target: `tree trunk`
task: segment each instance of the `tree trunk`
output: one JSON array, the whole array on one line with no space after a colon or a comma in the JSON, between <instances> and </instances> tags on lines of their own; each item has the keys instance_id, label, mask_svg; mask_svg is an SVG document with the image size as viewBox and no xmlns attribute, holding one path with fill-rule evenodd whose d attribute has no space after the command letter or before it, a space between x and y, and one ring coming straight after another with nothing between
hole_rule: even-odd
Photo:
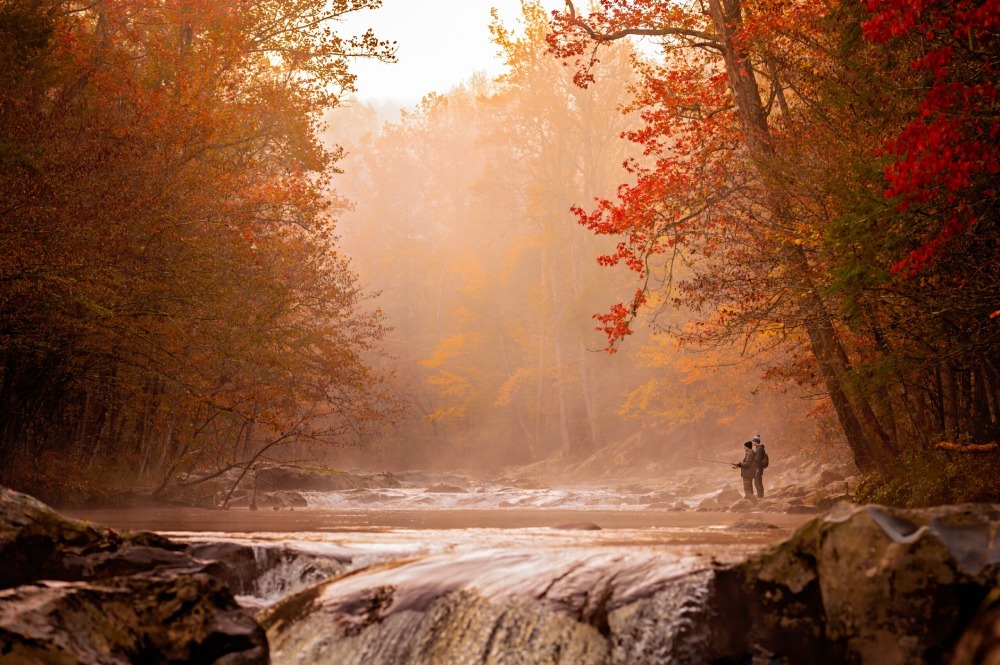
<instances>
[{"instance_id":1,"label":"tree trunk","mask_svg":"<svg viewBox=\"0 0 1000 665\"><path fill-rule=\"evenodd\" d=\"M814 279L802 246L789 243L783 247L783 257L795 276L805 286L799 298L805 313L805 328L826 387L859 468L867 470L879 463L892 446L869 405L849 388L848 376L850 371L848 359ZM708 0L708 9L717 35L741 128L748 151L766 187L770 211L776 220L789 218L791 207L773 169L775 154L765 111L752 63L737 50L738 41L733 29L741 23L739 0L729 0L724 8L721 0Z\"/></svg>"}]
</instances>

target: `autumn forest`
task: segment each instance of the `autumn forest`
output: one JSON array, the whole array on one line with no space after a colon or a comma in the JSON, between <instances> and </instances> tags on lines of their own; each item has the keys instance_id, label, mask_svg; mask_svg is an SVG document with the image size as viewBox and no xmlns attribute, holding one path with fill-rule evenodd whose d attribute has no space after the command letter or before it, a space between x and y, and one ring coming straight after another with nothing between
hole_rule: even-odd
<instances>
[{"instance_id":1,"label":"autumn forest","mask_svg":"<svg viewBox=\"0 0 1000 665\"><path fill-rule=\"evenodd\" d=\"M907 505L1000 499L1000 8L996 0L601 0L551 13L534 0L523 0L518 21L493 16L489 35L505 66L500 76L480 74L400 111L356 100L353 61L396 59L392 35L345 33L340 18L381 9L379 0L164 0L146 4L129 0L0 0L0 483L55 501L80 501L129 487L161 492L282 461L335 467L464 469L482 473L549 460L570 463L626 441L658 459L696 450L730 452L756 430L766 435L772 455L840 450L864 476L861 499Z\"/></svg>"}]
</instances>

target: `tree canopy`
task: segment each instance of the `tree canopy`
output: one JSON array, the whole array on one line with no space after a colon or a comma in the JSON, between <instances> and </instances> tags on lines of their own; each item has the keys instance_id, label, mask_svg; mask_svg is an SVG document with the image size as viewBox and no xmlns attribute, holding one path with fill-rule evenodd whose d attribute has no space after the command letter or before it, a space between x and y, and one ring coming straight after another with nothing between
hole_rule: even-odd
<instances>
[{"instance_id":1,"label":"tree canopy","mask_svg":"<svg viewBox=\"0 0 1000 665\"><path fill-rule=\"evenodd\" d=\"M998 293L996 155L1000 130L995 104L997 8L989 2L878 2L799 3L737 0L682 3L601 1L584 17L572 5L555 16L550 47L555 56L574 59L577 84L595 86L591 73L607 44L633 34L659 37L663 59L638 66L641 82L634 101L644 125L629 135L651 160L627 165L636 182L621 186L618 196L576 209L580 221L595 232L621 238L603 263L627 265L641 279L635 295L599 317L613 349L631 330L637 318L675 304L699 314L690 326L674 332L687 343L788 349L788 362L773 371L796 374L821 386L829 396L859 467L891 477L898 472L900 456L927 458L938 441L995 441L1000 433Z\"/></svg>"},{"instance_id":2,"label":"tree canopy","mask_svg":"<svg viewBox=\"0 0 1000 665\"><path fill-rule=\"evenodd\" d=\"M336 245L333 221L339 203L326 193L332 166L340 156L318 143L319 115L353 86L347 63L354 57L392 58L393 46L368 33L350 40L337 36L332 23L348 12L379 6L377 0L228 3L181 0L154 4L113 0L85 4L55 0L13 0L0 4L0 254L0 468L6 482L39 474L57 483L80 482L87 470L106 474L112 467L165 484L182 471L247 464L276 444L310 440L333 441L380 418L393 409L384 379L371 370L365 354L375 350L386 328Z\"/></svg>"}]
</instances>

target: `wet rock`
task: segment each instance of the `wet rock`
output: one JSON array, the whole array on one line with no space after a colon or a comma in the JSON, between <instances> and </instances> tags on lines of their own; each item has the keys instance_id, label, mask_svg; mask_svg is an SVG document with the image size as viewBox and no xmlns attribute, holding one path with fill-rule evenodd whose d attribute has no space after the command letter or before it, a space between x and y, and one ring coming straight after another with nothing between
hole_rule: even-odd
<instances>
[{"instance_id":1,"label":"wet rock","mask_svg":"<svg viewBox=\"0 0 1000 665\"><path fill-rule=\"evenodd\" d=\"M717 576L719 599L730 599L723 608L723 622L746 630L746 648L761 653L785 653L789 662L917 664L942 662L954 640L988 592L1000 584L1000 507L985 505L947 507L918 511L892 510L876 506L842 505L825 517L808 522L786 542Z\"/></svg>"},{"instance_id":2,"label":"wet rock","mask_svg":"<svg viewBox=\"0 0 1000 665\"><path fill-rule=\"evenodd\" d=\"M282 544L249 545L231 542L204 542L191 544L188 548L188 554L206 565L205 570L225 583L234 594L254 597L268 603L323 579L329 578L344 572L353 560L347 552L338 553L328 550L321 554L296 550Z\"/></svg>"},{"instance_id":3,"label":"wet rock","mask_svg":"<svg viewBox=\"0 0 1000 665\"><path fill-rule=\"evenodd\" d=\"M844 475L832 469L825 469L820 473L817 484L821 486L836 482L842 482L846 479Z\"/></svg>"},{"instance_id":4,"label":"wet rock","mask_svg":"<svg viewBox=\"0 0 1000 665\"><path fill-rule=\"evenodd\" d=\"M757 502L744 498L742 498L728 506L727 510L731 512L744 512L756 510L757 506Z\"/></svg>"},{"instance_id":5,"label":"wet rock","mask_svg":"<svg viewBox=\"0 0 1000 665\"><path fill-rule=\"evenodd\" d=\"M729 505L743 498L743 493L732 488L725 488L717 497L717 501L722 505Z\"/></svg>"},{"instance_id":6,"label":"wet rock","mask_svg":"<svg viewBox=\"0 0 1000 665\"><path fill-rule=\"evenodd\" d=\"M287 466L277 466L261 469L257 474L258 487L264 491L286 490L337 491L356 489L398 488L402 485L392 474L386 473L369 475L355 474L333 470L313 468L302 468Z\"/></svg>"},{"instance_id":7,"label":"wet rock","mask_svg":"<svg viewBox=\"0 0 1000 665\"><path fill-rule=\"evenodd\" d=\"M664 564L660 555L652 552L558 551L538 550L436 556L378 565L360 572L318 584L275 605L259 617L268 632L275 663L336 663L345 665L367 663L697 663L705 660L684 658L710 649L710 620L697 603L706 593L709 576L704 570L684 577L685 569Z\"/></svg>"},{"instance_id":8,"label":"wet rock","mask_svg":"<svg viewBox=\"0 0 1000 665\"><path fill-rule=\"evenodd\" d=\"M572 522L558 525L551 527L552 529L563 530L603 530L600 526L592 522Z\"/></svg>"},{"instance_id":9,"label":"wet rock","mask_svg":"<svg viewBox=\"0 0 1000 665\"><path fill-rule=\"evenodd\" d=\"M984 602L979 614L975 617L958 642L950 661L950 665L995 665L1000 664L1000 589L995 589Z\"/></svg>"},{"instance_id":10,"label":"wet rock","mask_svg":"<svg viewBox=\"0 0 1000 665\"><path fill-rule=\"evenodd\" d=\"M31 497L0 487L0 589L0 662L13 664L56 663L64 664L165 663L186 662L244 664L269 662L266 638L259 626L239 608L221 580L205 572L206 566L182 551L185 546L148 532L123 533L66 518Z\"/></svg>"},{"instance_id":11,"label":"wet rock","mask_svg":"<svg viewBox=\"0 0 1000 665\"><path fill-rule=\"evenodd\" d=\"M698 511L713 511L720 510L721 506L718 501L716 497L708 497L702 500L699 504L697 508Z\"/></svg>"},{"instance_id":12,"label":"wet rock","mask_svg":"<svg viewBox=\"0 0 1000 665\"><path fill-rule=\"evenodd\" d=\"M158 535L144 532L120 534L111 529L99 527L64 517L44 504L29 496L0 487L0 588L9 588L41 579L70 581L101 578L145 572L161 572L172 569L185 570L194 566L194 562L180 552L184 547Z\"/></svg>"},{"instance_id":13,"label":"wet rock","mask_svg":"<svg viewBox=\"0 0 1000 665\"><path fill-rule=\"evenodd\" d=\"M281 491L274 494L283 502L285 507L308 507L308 502L299 492L293 491Z\"/></svg>"},{"instance_id":14,"label":"wet rock","mask_svg":"<svg viewBox=\"0 0 1000 665\"><path fill-rule=\"evenodd\" d=\"M147 575L115 578L100 583L72 582L46 582L0 591L0 661L14 664L49 663L89 665L94 664L224 663L228 665L267 664L269 660L266 636L258 624L239 609L228 590L216 579L203 573L183 576L160 577Z\"/></svg>"},{"instance_id":15,"label":"wet rock","mask_svg":"<svg viewBox=\"0 0 1000 665\"><path fill-rule=\"evenodd\" d=\"M430 493L468 493L467 489L458 486L439 483L440 484L433 485L425 489L425 492Z\"/></svg>"},{"instance_id":16,"label":"wet rock","mask_svg":"<svg viewBox=\"0 0 1000 665\"><path fill-rule=\"evenodd\" d=\"M391 501L397 498L397 495L387 493L363 490L351 496L350 500L357 503L364 504L383 503Z\"/></svg>"},{"instance_id":17,"label":"wet rock","mask_svg":"<svg viewBox=\"0 0 1000 665\"><path fill-rule=\"evenodd\" d=\"M286 509L292 507L306 507L308 504L303 496L297 492L288 491L280 492L242 492L231 499L227 505L233 508L239 508L255 506L259 509Z\"/></svg>"},{"instance_id":18,"label":"wet rock","mask_svg":"<svg viewBox=\"0 0 1000 665\"><path fill-rule=\"evenodd\" d=\"M814 505L819 509L823 511L830 509L842 502L850 502L850 497L843 492L837 493L830 492L821 497L818 497L808 503Z\"/></svg>"}]
</instances>

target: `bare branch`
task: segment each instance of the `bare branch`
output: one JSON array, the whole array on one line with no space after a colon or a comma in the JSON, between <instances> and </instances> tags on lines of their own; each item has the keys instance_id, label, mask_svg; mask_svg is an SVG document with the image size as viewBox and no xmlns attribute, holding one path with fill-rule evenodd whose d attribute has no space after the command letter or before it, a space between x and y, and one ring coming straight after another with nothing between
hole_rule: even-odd
<instances>
[{"instance_id":1,"label":"bare branch","mask_svg":"<svg viewBox=\"0 0 1000 665\"><path fill-rule=\"evenodd\" d=\"M609 33L600 33L596 31L579 17L571 0L566 0L570 18L574 24L581 28L596 41L614 41L629 36L654 36L658 37L679 36L694 38L705 41L698 46L706 46L717 49L721 48L714 39L714 35L702 31L671 26L667 26L660 28L625 28Z\"/></svg>"}]
</instances>

